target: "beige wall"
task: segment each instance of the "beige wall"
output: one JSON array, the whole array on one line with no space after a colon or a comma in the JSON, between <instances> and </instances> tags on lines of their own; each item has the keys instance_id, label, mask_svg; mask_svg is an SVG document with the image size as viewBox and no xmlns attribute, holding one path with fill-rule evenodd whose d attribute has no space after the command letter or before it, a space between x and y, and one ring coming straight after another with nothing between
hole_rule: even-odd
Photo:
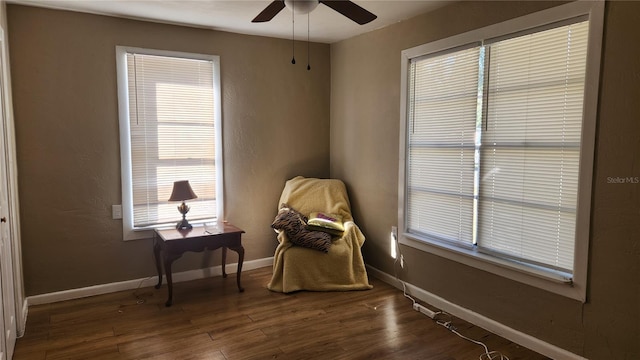
<instances>
[{"instance_id":1,"label":"beige wall","mask_svg":"<svg viewBox=\"0 0 640 360\"><path fill-rule=\"evenodd\" d=\"M640 290L638 277L640 273L640 184L607 184L607 176L640 177L640 76L640 2L613 1L606 4L603 59L598 120L597 147L594 181L589 264L588 299L586 305L404 246L402 250L407 266L401 276L410 283L504 324L590 359L640 359ZM404 22L331 45L331 176L344 179L350 192L355 218L368 238L364 248L365 261L374 267L393 275L393 263L388 251L390 226L397 224L400 79L400 54L401 50L522 15L554 5L546 2L479 2L456 3Z\"/></svg>"},{"instance_id":2,"label":"beige wall","mask_svg":"<svg viewBox=\"0 0 640 360\"><path fill-rule=\"evenodd\" d=\"M27 296L151 276L155 273L150 240L123 242L121 220L111 220L111 204L121 204L119 136L116 79L115 46L120 45L219 55L221 60L226 211L226 219L247 231L242 240L246 250L245 261L273 256L276 240L270 227L285 180L297 175L327 177L329 173L329 106L330 76L329 45L312 43L312 71L306 71L306 64L290 65L291 41L244 35L13 5L8 5L8 16L15 111L25 285ZM219 265L219 251L209 257L191 253L175 263L174 271ZM237 261L232 252L230 262Z\"/></svg>"}]
</instances>

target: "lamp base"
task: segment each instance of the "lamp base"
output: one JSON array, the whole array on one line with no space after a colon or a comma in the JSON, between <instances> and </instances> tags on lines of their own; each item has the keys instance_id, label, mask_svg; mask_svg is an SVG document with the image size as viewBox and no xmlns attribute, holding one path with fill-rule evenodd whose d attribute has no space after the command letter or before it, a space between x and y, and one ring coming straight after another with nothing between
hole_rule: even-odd
<instances>
[{"instance_id":1,"label":"lamp base","mask_svg":"<svg viewBox=\"0 0 640 360\"><path fill-rule=\"evenodd\" d=\"M177 229L179 230L192 229L192 225L186 220L186 215L188 212L190 208L186 205L184 200L180 206L178 206L178 210L182 215L182 220L177 223L176 228Z\"/></svg>"},{"instance_id":2,"label":"lamp base","mask_svg":"<svg viewBox=\"0 0 640 360\"><path fill-rule=\"evenodd\" d=\"M186 219L182 219L184 220L179 221L176 226L176 229L181 230L192 229L193 227Z\"/></svg>"}]
</instances>

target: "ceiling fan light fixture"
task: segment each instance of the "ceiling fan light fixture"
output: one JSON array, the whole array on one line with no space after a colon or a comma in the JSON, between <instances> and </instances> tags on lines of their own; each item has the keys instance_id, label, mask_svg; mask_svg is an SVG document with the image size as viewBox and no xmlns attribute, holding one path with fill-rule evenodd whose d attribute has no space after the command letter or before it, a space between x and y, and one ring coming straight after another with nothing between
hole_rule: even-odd
<instances>
[{"instance_id":1,"label":"ceiling fan light fixture","mask_svg":"<svg viewBox=\"0 0 640 360\"><path fill-rule=\"evenodd\" d=\"M319 4L319 0L284 0L285 6L296 14L307 14L314 10Z\"/></svg>"},{"instance_id":2,"label":"ceiling fan light fixture","mask_svg":"<svg viewBox=\"0 0 640 360\"><path fill-rule=\"evenodd\" d=\"M314 10L320 2L328 7L348 18L360 25L366 24L376 19L376 15L366 10L350 0L273 0L262 12L251 21L257 23L266 22L272 20L280 11L286 7L290 9L295 14L307 14Z\"/></svg>"}]
</instances>

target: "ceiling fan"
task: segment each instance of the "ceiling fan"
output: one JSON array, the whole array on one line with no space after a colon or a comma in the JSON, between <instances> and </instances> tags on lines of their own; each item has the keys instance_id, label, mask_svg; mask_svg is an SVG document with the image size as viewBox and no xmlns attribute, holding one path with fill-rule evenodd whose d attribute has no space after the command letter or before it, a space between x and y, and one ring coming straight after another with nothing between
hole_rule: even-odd
<instances>
[{"instance_id":1,"label":"ceiling fan","mask_svg":"<svg viewBox=\"0 0 640 360\"><path fill-rule=\"evenodd\" d=\"M307 14L316 8L319 3L323 4L361 25L367 24L377 18L377 16L349 0L275 0L251 21L255 23L260 22L265 22L269 21L277 15L280 11L286 7L298 14Z\"/></svg>"}]
</instances>

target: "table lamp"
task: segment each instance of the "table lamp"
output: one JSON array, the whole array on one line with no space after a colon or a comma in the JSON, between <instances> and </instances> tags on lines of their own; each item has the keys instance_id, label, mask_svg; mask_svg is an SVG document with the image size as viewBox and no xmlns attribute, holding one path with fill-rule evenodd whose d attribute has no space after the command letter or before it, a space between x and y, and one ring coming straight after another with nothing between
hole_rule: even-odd
<instances>
[{"instance_id":1,"label":"table lamp","mask_svg":"<svg viewBox=\"0 0 640 360\"><path fill-rule=\"evenodd\" d=\"M186 220L186 214L190 208L185 204L185 200L195 199L197 196L193 191L188 181L189 180L183 180L179 181L175 181L174 183L172 192L169 201L183 201L177 208L182 215L182 220L176 224L176 229L192 229L192 225Z\"/></svg>"}]
</instances>

